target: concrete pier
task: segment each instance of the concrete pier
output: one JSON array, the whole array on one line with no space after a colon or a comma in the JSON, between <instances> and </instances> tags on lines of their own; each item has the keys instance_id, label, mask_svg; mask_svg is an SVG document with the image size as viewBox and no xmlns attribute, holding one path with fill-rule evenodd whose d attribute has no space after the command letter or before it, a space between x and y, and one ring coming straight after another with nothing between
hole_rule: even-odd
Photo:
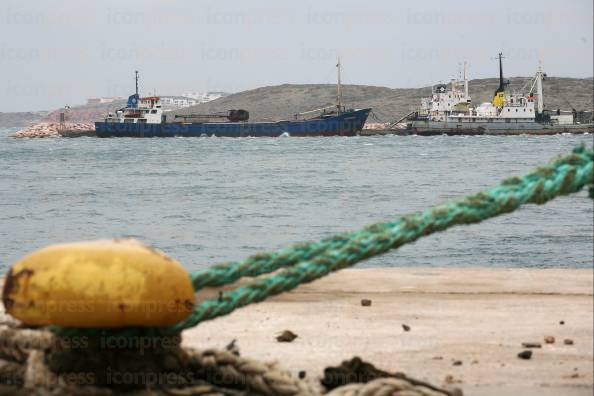
<instances>
[{"instance_id":1,"label":"concrete pier","mask_svg":"<svg viewBox=\"0 0 594 396\"><path fill-rule=\"evenodd\" d=\"M184 345L199 347L224 347L235 338L243 356L276 362L296 374L304 369L310 382L317 383L324 367L338 364L343 360L359 356L383 369L400 372L439 385L450 383L463 389L465 395L489 396L514 395L534 396L539 395L593 395L593 270L575 269L401 268L344 270L298 289L198 326L184 333ZM528 348L521 347L524 342L539 342L543 347L534 349L531 360L522 360L516 355ZM274 337L287 328L299 336L292 343L278 343ZM554 336L555 344L544 343L545 336ZM361 299L372 300L371 306L361 306ZM564 339L571 339L574 345L565 345ZM403 325L411 329L405 332Z\"/></svg>"}]
</instances>

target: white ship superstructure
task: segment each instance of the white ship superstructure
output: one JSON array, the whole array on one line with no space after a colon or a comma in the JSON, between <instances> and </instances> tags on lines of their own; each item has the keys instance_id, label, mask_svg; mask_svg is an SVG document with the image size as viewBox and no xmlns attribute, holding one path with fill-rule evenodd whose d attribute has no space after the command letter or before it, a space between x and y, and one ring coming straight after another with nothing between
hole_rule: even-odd
<instances>
[{"instance_id":1,"label":"white ship superstructure","mask_svg":"<svg viewBox=\"0 0 594 396\"><path fill-rule=\"evenodd\" d=\"M135 123L158 124L162 123L164 119L160 96L140 97L138 91L138 71L135 72L136 88L135 94L129 96L126 107L120 109L113 113L109 113L105 119L105 122L110 123Z\"/></svg>"},{"instance_id":2,"label":"white ship superstructure","mask_svg":"<svg viewBox=\"0 0 594 396\"><path fill-rule=\"evenodd\" d=\"M420 109L415 118L409 125L410 129L433 130L475 130L479 132L486 130L526 129L540 129L544 127L540 121L545 120L542 81L546 75L540 67L530 82L530 87L525 94L526 86L518 92L510 92L506 88L510 82L503 80L502 59L501 52L499 56L500 76L499 86L495 92L492 101L483 103L477 106L473 105L468 89L467 65L464 63L464 73L462 79L452 80L449 85L439 84L432 88L432 96L423 100Z\"/></svg>"}]
</instances>

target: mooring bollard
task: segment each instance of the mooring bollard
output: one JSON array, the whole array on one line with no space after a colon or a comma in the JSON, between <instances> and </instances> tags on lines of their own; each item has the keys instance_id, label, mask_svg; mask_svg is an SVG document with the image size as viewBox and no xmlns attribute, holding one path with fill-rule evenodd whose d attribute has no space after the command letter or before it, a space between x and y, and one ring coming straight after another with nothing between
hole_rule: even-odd
<instances>
[{"instance_id":1,"label":"mooring bollard","mask_svg":"<svg viewBox=\"0 0 594 396\"><path fill-rule=\"evenodd\" d=\"M32 253L15 264L8 272L4 287L3 300L7 313L29 325L50 325L74 328L117 328L133 326L146 327L160 327L172 325L189 316L195 304L195 295L187 272L179 263L157 250L130 239L116 239L112 240L52 245Z\"/></svg>"}]
</instances>

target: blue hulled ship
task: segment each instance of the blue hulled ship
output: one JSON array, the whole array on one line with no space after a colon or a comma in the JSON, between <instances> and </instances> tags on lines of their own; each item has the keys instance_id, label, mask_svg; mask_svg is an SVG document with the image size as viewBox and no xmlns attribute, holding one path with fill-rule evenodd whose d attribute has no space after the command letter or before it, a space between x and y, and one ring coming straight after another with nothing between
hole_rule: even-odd
<instances>
[{"instance_id":1,"label":"blue hulled ship","mask_svg":"<svg viewBox=\"0 0 594 396\"><path fill-rule=\"evenodd\" d=\"M138 93L138 72L136 72L136 92L128 98L127 106L109 115L102 121L95 122L96 136L101 137L266 137L293 136L297 137L314 136L355 136L362 130L371 109L348 109L342 105L339 61L338 66L337 102L335 106L315 110L295 115L295 119L271 122L249 122L249 112L245 110L230 110L225 113L176 115L171 121L167 119L158 96L140 97ZM314 112L318 114L310 118L298 118ZM210 121L214 119L222 121Z\"/></svg>"}]
</instances>

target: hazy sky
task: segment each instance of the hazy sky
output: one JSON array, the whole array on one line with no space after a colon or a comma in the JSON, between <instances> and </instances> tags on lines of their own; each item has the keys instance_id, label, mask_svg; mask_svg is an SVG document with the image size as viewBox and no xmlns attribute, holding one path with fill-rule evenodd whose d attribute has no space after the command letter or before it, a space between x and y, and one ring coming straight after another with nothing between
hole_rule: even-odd
<instances>
[{"instance_id":1,"label":"hazy sky","mask_svg":"<svg viewBox=\"0 0 594 396\"><path fill-rule=\"evenodd\" d=\"M141 70L141 93L179 94L185 91L225 90L234 91L285 83L331 83L335 81L335 59L342 56L344 83L405 87L416 87L447 79L457 74L459 62L469 60L471 78L495 77L498 71L494 56L501 50L507 57L504 68L507 76L534 74L540 58L547 74L557 76L588 77L593 75L593 0L512 0L487 1L303 0L218 1L195 0L36 0L2 0L0 7L0 112L51 109L65 105L84 103L88 97L129 95L133 90L133 69Z\"/></svg>"}]
</instances>

